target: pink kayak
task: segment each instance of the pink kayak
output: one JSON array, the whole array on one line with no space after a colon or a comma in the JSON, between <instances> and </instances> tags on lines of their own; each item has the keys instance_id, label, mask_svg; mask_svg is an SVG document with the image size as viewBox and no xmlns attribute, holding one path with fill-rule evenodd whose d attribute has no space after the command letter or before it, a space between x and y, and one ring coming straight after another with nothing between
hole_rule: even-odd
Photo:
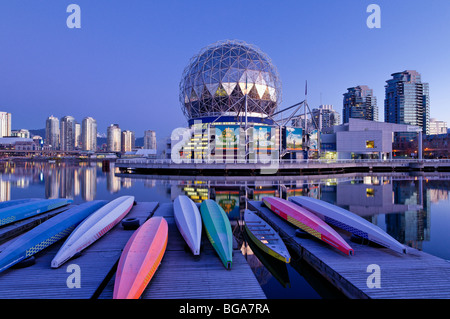
<instances>
[{"instance_id":1,"label":"pink kayak","mask_svg":"<svg viewBox=\"0 0 450 319\"><path fill-rule=\"evenodd\" d=\"M152 217L137 229L127 243L120 258L116 275L113 298L116 299L138 299L141 295L156 271L162 259L166 249L168 237L168 225L166 220L162 217Z\"/></svg>"},{"instance_id":2,"label":"pink kayak","mask_svg":"<svg viewBox=\"0 0 450 319\"><path fill-rule=\"evenodd\" d=\"M263 200L264 204L273 212L294 225L332 246L339 250L347 255L353 255L354 251L340 235L330 226L321 219L306 209L284 199L272 197L264 197Z\"/></svg>"}]
</instances>

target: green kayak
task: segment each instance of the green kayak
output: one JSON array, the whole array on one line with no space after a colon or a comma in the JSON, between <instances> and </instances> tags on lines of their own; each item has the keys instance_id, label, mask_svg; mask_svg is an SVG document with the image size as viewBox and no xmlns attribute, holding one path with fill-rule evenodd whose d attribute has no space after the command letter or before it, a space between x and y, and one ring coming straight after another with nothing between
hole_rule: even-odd
<instances>
[{"instance_id":1,"label":"green kayak","mask_svg":"<svg viewBox=\"0 0 450 319\"><path fill-rule=\"evenodd\" d=\"M218 254L226 269L231 269L232 263L232 257L233 241L231 225L227 215L221 207L213 200L208 199L202 202L200 210L206 234L212 245Z\"/></svg>"}]
</instances>

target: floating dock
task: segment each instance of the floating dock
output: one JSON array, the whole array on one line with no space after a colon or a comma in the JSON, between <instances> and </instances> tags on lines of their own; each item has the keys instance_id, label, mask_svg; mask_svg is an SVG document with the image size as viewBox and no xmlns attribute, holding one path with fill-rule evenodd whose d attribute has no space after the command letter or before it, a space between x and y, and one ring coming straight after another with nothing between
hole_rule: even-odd
<instances>
[{"instance_id":1,"label":"floating dock","mask_svg":"<svg viewBox=\"0 0 450 319\"><path fill-rule=\"evenodd\" d=\"M350 235L342 233L343 236L354 249L354 256L345 255L326 244L310 236L296 236L296 227L288 223L273 213L260 201L248 201L248 209L255 211L280 233L288 246L295 251L309 264L346 296L350 298L359 299L450 299L450 262L410 247L407 254L401 254L388 249L355 243L350 241Z\"/></svg>"},{"instance_id":2,"label":"floating dock","mask_svg":"<svg viewBox=\"0 0 450 319\"><path fill-rule=\"evenodd\" d=\"M431 159L421 160L410 159L388 160L324 160L318 159L298 160L274 160L267 163L259 161L241 161L236 159L219 161L208 163L201 160L193 160L183 161L176 163L170 160L160 160L137 158L131 159L120 159L116 161L115 165L122 173L150 175L175 175L184 176L188 175L221 176L295 176L312 174L316 175L331 174L338 174L362 172L434 172L448 172L450 169L450 160L435 160Z\"/></svg>"},{"instance_id":3,"label":"floating dock","mask_svg":"<svg viewBox=\"0 0 450 319\"><path fill-rule=\"evenodd\" d=\"M146 299L197 299L221 298L246 299L262 299L266 297L245 258L235 246L232 270L226 270L223 266L205 235L203 236L200 256L195 256L187 249L174 221L172 203L160 204L156 202L138 202L125 218L138 218L141 224L151 216L163 216L169 223L169 236L167 249L160 266L141 298ZM61 240L35 255L36 263L29 267L17 269L10 268L0 274L0 299L112 299L115 274L117 264L124 246L134 231L125 229L119 224L89 247L77 258L70 260L57 269L52 269L49 264L65 240ZM1 251L15 239L11 239L0 246Z\"/></svg>"}]
</instances>

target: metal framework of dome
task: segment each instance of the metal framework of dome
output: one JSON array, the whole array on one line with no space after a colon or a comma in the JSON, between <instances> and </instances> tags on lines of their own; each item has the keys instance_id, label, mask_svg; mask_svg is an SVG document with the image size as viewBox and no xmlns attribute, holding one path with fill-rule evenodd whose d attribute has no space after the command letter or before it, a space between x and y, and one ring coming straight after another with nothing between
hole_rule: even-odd
<instances>
[{"instance_id":1,"label":"metal framework of dome","mask_svg":"<svg viewBox=\"0 0 450 319\"><path fill-rule=\"evenodd\" d=\"M185 68L180 85L180 101L184 115L189 119L211 116L230 115L242 115L245 111L245 100L247 100L247 116L267 117L273 114L281 102L281 83L276 68L272 63L269 57L257 47L238 40L227 40L217 42L204 48L190 60L189 65Z\"/></svg>"}]
</instances>

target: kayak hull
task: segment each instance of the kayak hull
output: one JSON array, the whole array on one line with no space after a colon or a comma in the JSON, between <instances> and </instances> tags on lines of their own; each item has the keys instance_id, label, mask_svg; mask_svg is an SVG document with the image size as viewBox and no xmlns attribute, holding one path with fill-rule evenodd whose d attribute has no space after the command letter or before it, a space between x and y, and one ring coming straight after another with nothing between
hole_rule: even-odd
<instances>
[{"instance_id":1,"label":"kayak hull","mask_svg":"<svg viewBox=\"0 0 450 319\"><path fill-rule=\"evenodd\" d=\"M0 272L29 257L35 254L61 239L69 235L78 224L87 217L106 203L106 201L93 201L84 203L69 209L53 217L20 236L3 251L0 254Z\"/></svg>"},{"instance_id":2,"label":"kayak hull","mask_svg":"<svg viewBox=\"0 0 450 319\"><path fill-rule=\"evenodd\" d=\"M376 225L353 213L345 209L318 199L302 196L290 197L290 201L309 210L327 223L347 231L359 237L363 238L400 253L406 253L406 247L400 243Z\"/></svg>"},{"instance_id":3,"label":"kayak hull","mask_svg":"<svg viewBox=\"0 0 450 319\"><path fill-rule=\"evenodd\" d=\"M175 220L177 227L185 241L194 255L199 255L200 251L202 228L202 222L200 213L198 208L192 200L188 197L184 195L179 195L174 201L174 214Z\"/></svg>"},{"instance_id":4,"label":"kayak hull","mask_svg":"<svg viewBox=\"0 0 450 319\"><path fill-rule=\"evenodd\" d=\"M224 211L215 201L209 199L202 202L200 210L206 234L213 247L221 260L226 269L231 269L232 265L232 260L233 238L230 221L229 221L228 217Z\"/></svg>"},{"instance_id":5,"label":"kayak hull","mask_svg":"<svg viewBox=\"0 0 450 319\"><path fill-rule=\"evenodd\" d=\"M54 258L51 263L51 268L57 268L89 246L103 236L126 216L132 208L134 201L134 196L123 196L111 201L93 213L81 223L76 228L67 239Z\"/></svg>"},{"instance_id":6,"label":"kayak hull","mask_svg":"<svg viewBox=\"0 0 450 319\"><path fill-rule=\"evenodd\" d=\"M263 200L264 204L277 215L306 232L315 237L328 244L347 255L354 255L354 249L331 227L311 212L289 201L280 198L270 197L264 197Z\"/></svg>"},{"instance_id":7,"label":"kayak hull","mask_svg":"<svg viewBox=\"0 0 450 319\"><path fill-rule=\"evenodd\" d=\"M168 236L168 225L166 220L162 217L151 217L135 231L127 243L121 255L116 274L113 297L115 299L138 299L142 294L154 275L162 260L167 246Z\"/></svg>"}]
</instances>

